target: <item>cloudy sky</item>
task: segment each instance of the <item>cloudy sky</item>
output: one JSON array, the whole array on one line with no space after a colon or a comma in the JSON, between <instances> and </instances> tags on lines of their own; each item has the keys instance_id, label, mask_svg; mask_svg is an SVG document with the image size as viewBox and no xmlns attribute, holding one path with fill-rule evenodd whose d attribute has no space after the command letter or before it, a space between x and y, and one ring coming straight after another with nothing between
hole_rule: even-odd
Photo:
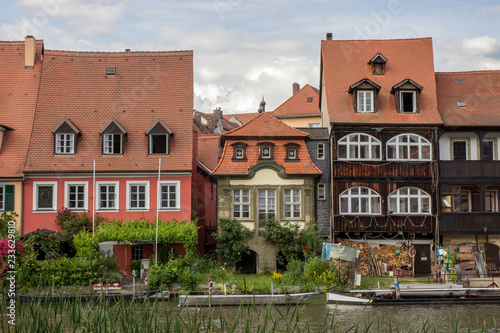
<instances>
[{"instance_id":1,"label":"cloudy sky","mask_svg":"<svg viewBox=\"0 0 500 333\"><path fill-rule=\"evenodd\" d=\"M23 40L25 35L30 34L44 40L46 49L115 51L134 50L194 50L195 109L208 112L219 106L227 113L255 112L263 95L267 102L267 110L274 109L291 95L293 82L319 87L320 41L331 31L334 39L372 39L433 37L436 71L500 69L500 3L496 0L433 0L360 0L356 1L334 0L184 0L180 1L164 0L1 0L0 21L0 40Z\"/></svg>"}]
</instances>

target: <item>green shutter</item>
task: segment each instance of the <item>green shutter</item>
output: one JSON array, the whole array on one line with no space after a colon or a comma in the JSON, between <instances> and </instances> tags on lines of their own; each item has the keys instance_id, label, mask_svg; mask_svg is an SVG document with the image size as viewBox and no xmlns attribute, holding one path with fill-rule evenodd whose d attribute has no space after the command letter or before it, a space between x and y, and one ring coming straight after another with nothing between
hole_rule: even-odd
<instances>
[{"instance_id":1,"label":"green shutter","mask_svg":"<svg viewBox=\"0 0 500 333\"><path fill-rule=\"evenodd\" d=\"M15 186L13 185L5 185L5 199L4 203L5 211L14 211L14 194Z\"/></svg>"}]
</instances>

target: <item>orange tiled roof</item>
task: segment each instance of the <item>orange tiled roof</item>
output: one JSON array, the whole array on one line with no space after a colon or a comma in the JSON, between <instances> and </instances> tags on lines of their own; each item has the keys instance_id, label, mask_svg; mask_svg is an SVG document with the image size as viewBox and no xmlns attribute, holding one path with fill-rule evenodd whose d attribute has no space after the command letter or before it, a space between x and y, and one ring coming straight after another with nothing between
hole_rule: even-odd
<instances>
[{"instance_id":1,"label":"orange tiled roof","mask_svg":"<svg viewBox=\"0 0 500 333\"><path fill-rule=\"evenodd\" d=\"M214 170L217 166L219 155L219 145L220 135L203 135L198 137L198 150L197 154L198 156L198 160L210 170Z\"/></svg>"},{"instance_id":2,"label":"orange tiled roof","mask_svg":"<svg viewBox=\"0 0 500 333\"><path fill-rule=\"evenodd\" d=\"M437 93L439 110L446 126L500 126L500 71L476 71L466 72L436 73ZM465 103L465 108L460 108L457 104L459 102Z\"/></svg>"},{"instance_id":3,"label":"orange tiled roof","mask_svg":"<svg viewBox=\"0 0 500 333\"><path fill-rule=\"evenodd\" d=\"M145 133L158 119L162 120L173 133L170 146L170 154L162 157L162 170L179 171L192 171L192 154L193 134L192 130L193 94L193 55L191 51L164 52L78 52L46 50L43 65L43 71L31 143L25 168L26 172L83 171L91 171L95 158L97 171L149 171L158 169L158 156L148 156L148 139ZM82 135L78 137L75 156L54 155L53 146L54 138L51 131L65 116L81 130ZM102 155L102 138L98 133L113 117L126 131L123 156L110 156ZM106 66L116 66L116 76L106 76Z\"/></svg>"},{"instance_id":4,"label":"orange tiled roof","mask_svg":"<svg viewBox=\"0 0 500 333\"><path fill-rule=\"evenodd\" d=\"M253 119L260 114L256 112L251 112L253 113L245 113L231 114L227 114L223 115L224 118L228 120L233 116L239 120L243 124L245 124Z\"/></svg>"},{"instance_id":5,"label":"orange tiled roof","mask_svg":"<svg viewBox=\"0 0 500 333\"><path fill-rule=\"evenodd\" d=\"M433 57L432 38L421 38L419 39L376 40L326 40L321 43L322 81L324 89L320 94L326 94L326 101L330 123L353 124L357 123L380 124L441 124L442 120L438 111L437 104ZM353 107L352 94L348 93L350 86L364 79L368 79L382 87L377 97L378 113L355 113ZM419 113L411 114L401 114L396 111L394 95L390 93L392 87L406 79L410 79L423 87L419 101ZM373 75L369 61L379 53L386 59L385 75Z\"/></svg>"},{"instance_id":6,"label":"orange tiled roof","mask_svg":"<svg viewBox=\"0 0 500 333\"><path fill-rule=\"evenodd\" d=\"M308 133L298 130L282 122L274 117L269 113L263 112L247 123L222 135L223 139L238 137L248 137L271 138L280 138L284 137L291 138L307 138Z\"/></svg>"},{"instance_id":7,"label":"orange tiled roof","mask_svg":"<svg viewBox=\"0 0 500 333\"><path fill-rule=\"evenodd\" d=\"M320 116L321 114L319 106L319 90L307 84L305 86L275 109L272 113L272 115L278 118L285 118L289 116L296 116L307 115ZM308 98L312 98L311 102L308 102Z\"/></svg>"},{"instance_id":8,"label":"orange tiled roof","mask_svg":"<svg viewBox=\"0 0 500 333\"><path fill-rule=\"evenodd\" d=\"M41 55L43 47L43 41L38 39L35 43L36 56L34 69L25 69L25 42L6 42L0 41L0 124L13 129L5 131L0 151L0 178L14 178L23 176L23 170L30 141L30 136L32 129L41 72Z\"/></svg>"},{"instance_id":9,"label":"orange tiled roof","mask_svg":"<svg viewBox=\"0 0 500 333\"><path fill-rule=\"evenodd\" d=\"M293 175L316 175L322 173L312 161L309 155L305 141L309 134L296 129L286 124L267 113L262 113L244 125L222 135L222 139L224 141L224 148L221 160L214 171L215 175L248 175L249 169L259 163L259 148L258 143L264 142L270 142L274 143L273 152L273 162L285 169L286 174ZM246 144L245 153L247 161L233 162L233 148L231 144L242 141ZM298 154L299 162L291 162L285 161L287 151L284 145L293 142L299 145Z\"/></svg>"}]
</instances>

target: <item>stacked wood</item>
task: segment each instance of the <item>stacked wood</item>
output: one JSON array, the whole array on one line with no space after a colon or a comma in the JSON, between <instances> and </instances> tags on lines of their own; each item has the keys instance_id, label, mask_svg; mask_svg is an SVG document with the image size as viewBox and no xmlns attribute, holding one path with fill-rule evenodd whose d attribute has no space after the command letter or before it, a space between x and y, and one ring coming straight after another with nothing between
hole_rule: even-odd
<instances>
[{"instance_id":1,"label":"stacked wood","mask_svg":"<svg viewBox=\"0 0 500 333\"><path fill-rule=\"evenodd\" d=\"M460 245L459 248L459 253L455 252L454 257L456 261L460 266L461 272L467 277L474 277L479 276L479 272L477 268L475 260L477 251L477 245Z\"/></svg>"},{"instance_id":2,"label":"stacked wood","mask_svg":"<svg viewBox=\"0 0 500 333\"><path fill-rule=\"evenodd\" d=\"M356 243L348 241L341 241L340 244L356 248L360 250L358 273L364 276L371 275L382 275L382 264L386 264L389 270L406 270L411 269L411 260L409 256L409 248L389 245L371 246L369 244L361 243ZM395 252L399 250L399 254Z\"/></svg>"}]
</instances>

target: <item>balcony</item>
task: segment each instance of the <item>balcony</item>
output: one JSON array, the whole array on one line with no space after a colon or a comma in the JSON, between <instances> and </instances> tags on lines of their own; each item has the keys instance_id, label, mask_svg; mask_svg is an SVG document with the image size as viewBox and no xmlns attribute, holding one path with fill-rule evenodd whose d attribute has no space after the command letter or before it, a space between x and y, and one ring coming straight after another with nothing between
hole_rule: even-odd
<instances>
[{"instance_id":1,"label":"balcony","mask_svg":"<svg viewBox=\"0 0 500 333\"><path fill-rule=\"evenodd\" d=\"M334 220L334 232L359 232L394 233L401 232L430 233L434 232L435 224L435 218L431 216L351 216L346 215L344 216L336 216Z\"/></svg>"},{"instance_id":2,"label":"balcony","mask_svg":"<svg viewBox=\"0 0 500 333\"><path fill-rule=\"evenodd\" d=\"M469 160L469 161L439 161L440 173L440 178L479 178L486 177L490 178L495 177L500 177L500 161Z\"/></svg>"},{"instance_id":3,"label":"balcony","mask_svg":"<svg viewBox=\"0 0 500 333\"><path fill-rule=\"evenodd\" d=\"M459 234L496 234L500 233L500 213L441 213L439 218L440 234L444 235Z\"/></svg>"},{"instance_id":4,"label":"balcony","mask_svg":"<svg viewBox=\"0 0 500 333\"><path fill-rule=\"evenodd\" d=\"M333 178L368 178L372 177L377 178L431 178L431 162L414 163L406 162L389 162L385 161L376 163L367 161L368 162L354 162L350 163L343 161L335 160L333 163Z\"/></svg>"}]
</instances>

